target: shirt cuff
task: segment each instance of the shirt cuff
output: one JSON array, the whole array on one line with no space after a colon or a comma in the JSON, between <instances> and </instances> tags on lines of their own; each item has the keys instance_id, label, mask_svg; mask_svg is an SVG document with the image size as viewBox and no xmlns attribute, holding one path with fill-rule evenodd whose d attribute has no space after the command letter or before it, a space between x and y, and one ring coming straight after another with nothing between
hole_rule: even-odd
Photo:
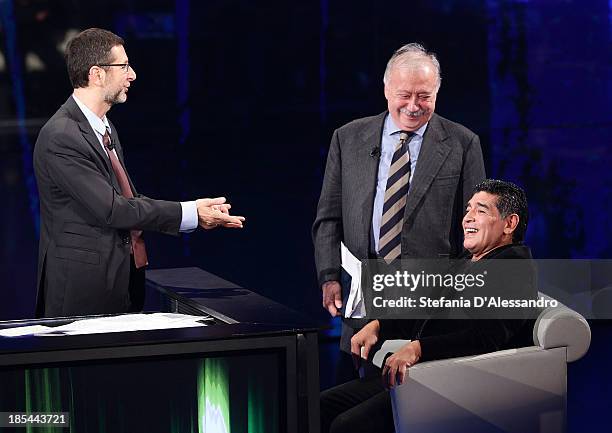
<instances>
[{"instance_id":1,"label":"shirt cuff","mask_svg":"<svg viewBox=\"0 0 612 433\"><path fill-rule=\"evenodd\" d=\"M186 202L180 202L182 210L182 217L180 226L179 231L188 233L194 231L198 226L198 219L196 203L195 201L190 201Z\"/></svg>"}]
</instances>

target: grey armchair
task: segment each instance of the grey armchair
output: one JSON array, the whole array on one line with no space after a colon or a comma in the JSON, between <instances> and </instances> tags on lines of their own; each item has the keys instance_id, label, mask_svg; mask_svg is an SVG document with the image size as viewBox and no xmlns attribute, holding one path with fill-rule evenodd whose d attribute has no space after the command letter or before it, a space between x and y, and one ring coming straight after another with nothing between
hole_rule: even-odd
<instances>
[{"instance_id":1,"label":"grey armchair","mask_svg":"<svg viewBox=\"0 0 612 433\"><path fill-rule=\"evenodd\" d=\"M408 377L403 384L391 391L396 433L471 432L482 432L559 433L565 430L566 395L567 391L566 380L567 363L577 360L587 352L591 337L590 327L584 317L563 305L540 311L533 332L534 346L473 356L420 363L409 369Z\"/></svg>"}]
</instances>

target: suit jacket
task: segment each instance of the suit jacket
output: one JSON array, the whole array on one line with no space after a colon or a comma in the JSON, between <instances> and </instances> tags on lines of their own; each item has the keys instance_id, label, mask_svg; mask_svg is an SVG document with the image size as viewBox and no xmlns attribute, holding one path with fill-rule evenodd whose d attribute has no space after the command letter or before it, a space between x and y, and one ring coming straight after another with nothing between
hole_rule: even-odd
<instances>
[{"instance_id":1,"label":"suit jacket","mask_svg":"<svg viewBox=\"0 0 612 433\"><path fill-rule=\"evenodd\" d=\"M138 195L130 179L135 198L129 200L123 196L109 160L93 130L73 98L69 97L66 102L41 129L34 149L34 166L40 197L41 225L38 264L37 293L37 316L58 316L127 312L130 305L128 290L130 275L130 229L149 230L178 234L182 213L179 203L151 199ZM116 129L113 125L111 138L116 145L117 158L125 168L122 149Z\"/></svg>"},{"instance_id":2,"label":"suit jacket","mask_svg":"<svg viewBox=\"0 0 612 433\"><path fill-rule=\"evenodd\" d=\"M434 113L425 132L415 171L411 183L405 209L401 243L402 258L424 258L457 257L463 250L463 234L461 223L466 205L473 193L474 186L485 178L484 162L478 136L463 126L439 116ZM383 127L387 111L377 115L356 120L336 130L331 141L322 189L312 230L315 249L315 258L319 285L331 280L341 281L340 241L358 258L365 259L371 257L372 218L379 162L379 157L372 156L372 150L381 144ZM350 341L353 331L343 322L341 349L350 351ZM363 321L355 321L350 327L363 327Z\"/></svg>"},{"instance_id":3,"label":"suit jacket","mask_svg":"<svg viewBox=\"0 0 612 433\"><path fill-rule=\"evenodd\" d=\"M426 130L406 203L402 233L402 258L424 258L457 257L463 250L463 236L461 222L467 202L473 193L473 187L485 178L484 162L478 136L462 126L433 113ZM359 259L367 259L370 255L372 217L379 161L378 157L371 156L373 148L380 145L386 112L379 115L356 120L336 130L333 135L328 156L324 180L313 229L316 262L319 284L332 280L340 280L340 241L344 242L348 249Z\"/></svg>"}]
</instances>

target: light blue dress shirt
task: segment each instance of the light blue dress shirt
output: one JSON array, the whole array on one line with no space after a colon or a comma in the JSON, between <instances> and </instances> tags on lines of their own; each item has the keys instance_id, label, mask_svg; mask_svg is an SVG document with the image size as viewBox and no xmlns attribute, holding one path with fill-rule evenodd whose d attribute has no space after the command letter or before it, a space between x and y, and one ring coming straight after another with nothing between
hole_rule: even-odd
<instances>
[{"instance_id":1,"label":"light blue dress shirt","mask_svg":"<svg viewBox=\"0 0 612 433\"><path fill-rule=\"evenodd\" d=\"M101 119L73 94L72 97L85 116L93 130L96 132L96 136L104 152L108 155L107 149L103 146L103 136L107 129L111 133L111 128L106 115ZM190 232L195 230L198 226L198 220L196 202L194 201L190 201L186 202L180 202L182 212L182 216L179 231L182 232ZM112 151L116 154L115 148Z\"/></svg>"},{"instance_id":2,"label":"light blue dress shirt","mask_svg":"<svg viewBox=\"0 0 612 433\"><path fill-rule=\"evenodd\" d=\"M400 133L402 129L396 126L391 116L387 113L383 128L381 143L381 153L378 171L376 191L373 210L372 226L375 250L378 254L379 248L380 226L382 218L385 193L389 170L394 152L398 142ZM424 134L428 124L427 123L413 133L416 133L409 143L409 148L411 167L410 182L411 182L416 168Z\"/></svg>"}]
</instances>

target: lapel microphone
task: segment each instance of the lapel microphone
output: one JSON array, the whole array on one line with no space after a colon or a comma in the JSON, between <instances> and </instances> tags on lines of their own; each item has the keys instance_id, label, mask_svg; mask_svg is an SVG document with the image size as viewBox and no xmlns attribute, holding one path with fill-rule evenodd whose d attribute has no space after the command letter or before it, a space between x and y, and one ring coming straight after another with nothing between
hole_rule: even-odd
<instances>
[{"instance_id":1,"label":"lapel microphone","mask_svg":"<svg viewBox=\"0 0 612 433\"><path fill-rule=\"evenodd\" d=\"M381 152L381 148L380 146L376 146L372 148L370 153L369 156L373 158L379 157Z\"/></svg>"}]
</instances>

